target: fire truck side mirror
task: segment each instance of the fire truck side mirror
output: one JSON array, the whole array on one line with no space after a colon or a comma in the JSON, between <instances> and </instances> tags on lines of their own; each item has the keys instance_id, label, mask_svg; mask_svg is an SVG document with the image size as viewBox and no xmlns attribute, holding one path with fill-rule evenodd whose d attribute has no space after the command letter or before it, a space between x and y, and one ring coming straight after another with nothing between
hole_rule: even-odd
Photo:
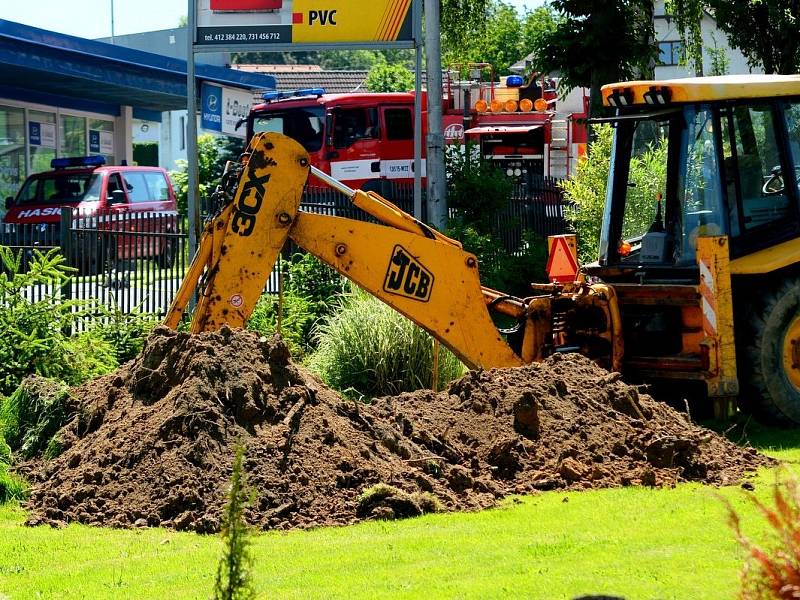
<instances>
[{"instance_id":1,"label":"fire truck side mirror","mask_svg":"<svg viewBox=\"0 0 800 600\"><path fill-rule=\"evenodd\" d=\"M10 196L7 196L5 200L5 209L8 210L12 208L14 200L14 198Z\"/></svg>"},{"instance_id":2,"label":"fire truck side mirror","mask_svg":"<svg viewBox=\"0 0 800 600\"><path fill-rule=\"evenodd\" d=\"M326 133L326 146L331 147L333 146L334 119L333 112L327 112L326 115L326 121L325 125Z\"/></svg>"}]
</instances>

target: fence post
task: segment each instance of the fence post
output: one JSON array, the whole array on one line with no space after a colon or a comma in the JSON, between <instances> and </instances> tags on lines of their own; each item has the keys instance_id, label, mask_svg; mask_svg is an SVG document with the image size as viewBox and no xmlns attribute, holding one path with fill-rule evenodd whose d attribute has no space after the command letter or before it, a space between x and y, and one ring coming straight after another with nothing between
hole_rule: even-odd
<instances>
[{"instance_id":1,"label":"fence post","mask_svg":"<svg viewBox=\"0 0 800 600\"><path fill-rule=\"evenodd\" d=\"M68 266L73 266L74 260L73 261L72 224L72 208L68 207L64 207L61 211L60 232L60 242L62 255L65 257ZM72 289L73 277L71 274L61 286L61 295L63 299L67 300L72 298Z\"/></svg>"}]
</instances>

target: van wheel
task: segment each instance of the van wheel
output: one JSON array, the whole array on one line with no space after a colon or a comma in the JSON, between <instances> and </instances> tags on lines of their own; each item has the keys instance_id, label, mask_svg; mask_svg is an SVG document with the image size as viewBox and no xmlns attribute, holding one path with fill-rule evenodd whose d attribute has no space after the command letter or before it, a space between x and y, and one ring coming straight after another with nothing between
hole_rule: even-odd
<instances>
[{"instance_id":1,"label":"van wheel","mask_svg":"<svg viewBox=\"0 0 800 600\"><path fill-rule=\"evenodd\" d=\"M171 268L175 265L177 250L177 244L175 239L170 237L166 241L165 245L161 253L155 259L156 263L160 268L165 269Z\"/></svg>"},{"instance_id":2,"label":"van wheel","mask_svg":"<svg viewBox=\"0 0 800 600\"><path fill-rule=\"evenodd\" d=\"M762 417L782 425L800 425L800 279L792 277L780 284L763 292L760 301L748 316L750 332L740 331L740 367L745 390L745 404Z\"/></svg>"}]
</instances>

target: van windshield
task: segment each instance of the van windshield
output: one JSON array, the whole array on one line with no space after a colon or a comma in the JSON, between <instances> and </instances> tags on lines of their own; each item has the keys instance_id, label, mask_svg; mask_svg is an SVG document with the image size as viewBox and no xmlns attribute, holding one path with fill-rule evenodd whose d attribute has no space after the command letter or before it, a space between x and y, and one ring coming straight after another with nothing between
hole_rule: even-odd
<instances>
[{"instance_id":1,"label":"van windshield","mask_svg":"<svg viewBox=\"0 0 800 600\"><path fill-rule=\"evenodd\" d=\"M299 142L309 152L315 152L321 150L323 142L324 112L323 107L307 107L301 108L266 111L255 115L253 119L253 132L275 132L284 134Z\"/></svg>"},{"instance_id":2,"label":"van windshield","mask_svg":"<svg viewBox=\"0 0 800 600\"><path fill-rule=\"evenodd\" d=\"M100 199L102 175L88 172L80 172L78 173L56 173L30 177L25 183L18 195L15 204L19 206L76 203L84 201L96 201Z\"/></svg>"}]
</instances>

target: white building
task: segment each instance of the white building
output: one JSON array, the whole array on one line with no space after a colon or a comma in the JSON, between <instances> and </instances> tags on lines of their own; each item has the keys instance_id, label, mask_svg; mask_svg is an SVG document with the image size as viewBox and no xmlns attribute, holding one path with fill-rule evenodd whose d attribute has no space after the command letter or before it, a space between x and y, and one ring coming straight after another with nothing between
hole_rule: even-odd
<instances>
[{"instance_id":1,"label":"white building","mask_svg":"<svg viewBox=\"0 0 800 600\"><path fill-rule=\"evenodd\" d=\"M684 64L683 47L678 29L674 18L665 12L665 1L657 0L654 4L654 18L655 36L658 43L660 64L655 67L655 79L668 79L697 76L692 65ZM729 47L726 35L717 26L716 22L711 13L704 11L701 23L701 28L703 43L703 74L708 75L712 73L711 53L707 50L716 48L722 50L729 60L728 70L727 74L763 73L762 69L751 69L741 51Z\"/></svg>"}]
</instances>

